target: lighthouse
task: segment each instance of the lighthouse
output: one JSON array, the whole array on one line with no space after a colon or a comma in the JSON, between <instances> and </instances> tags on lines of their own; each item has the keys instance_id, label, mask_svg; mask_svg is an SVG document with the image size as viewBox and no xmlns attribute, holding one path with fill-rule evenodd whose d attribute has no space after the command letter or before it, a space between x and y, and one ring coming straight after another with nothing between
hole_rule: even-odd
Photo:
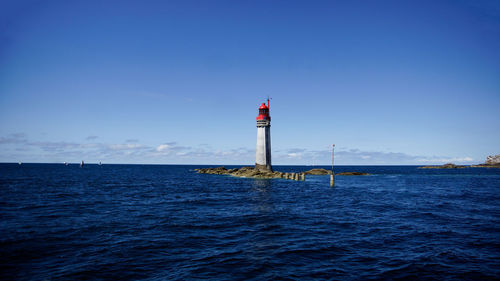
<instances>
[{"instance_id":1,"label":"lighthouse","mask_svg":"<svg viewBox=\"0 0 500 281\"><path fill-rule=\"evenodd\" d=\"M257 123L257 136L256 157L255 169L267 170L272 171L271 158L271 145L270 128L270 124L271 118L269 114L269 99L267 99L267 106L264 102L259 108L259 114L256 119Z\"/></svg>"}]
</instances>

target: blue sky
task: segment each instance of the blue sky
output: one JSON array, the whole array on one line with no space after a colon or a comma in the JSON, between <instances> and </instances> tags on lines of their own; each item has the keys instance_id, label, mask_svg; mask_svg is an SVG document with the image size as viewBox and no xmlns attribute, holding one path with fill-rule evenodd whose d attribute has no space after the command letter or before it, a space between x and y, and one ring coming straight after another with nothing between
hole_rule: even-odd
<instances>
[{"instance_id":1,"label":"blue sky","mask_svg":"<svg viewBox=\"0 0 500 281\"><path fill-rule=\"evenodd\" d=\"M481 163L489 155L500 153L500 2L496 1L91 1L0 1L0 162L75 162L195 164L253 164L255 160L256 120L259 104L271 95L273 164L329 164L331 143L336 143L336 164L398 164Z\"/></svg>"}]
</instances>

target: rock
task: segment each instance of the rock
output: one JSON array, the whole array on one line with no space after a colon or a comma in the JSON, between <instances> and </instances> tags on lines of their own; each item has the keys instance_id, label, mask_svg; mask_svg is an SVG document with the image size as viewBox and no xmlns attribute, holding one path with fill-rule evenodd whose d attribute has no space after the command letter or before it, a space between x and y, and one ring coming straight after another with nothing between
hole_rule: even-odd
<instances>
[{"instance_id":1,"label":"rock","mask_svg":"<svg viewBox=\"0 0 500 281\"><path fill-rule=\"evenodd\" d=\"M484 164L472 165L470 166L472 167L491 168L500 168L500 155L496 155L494 156L488 156Z\"/></svg>"},{"instance_id":2,"label":"rock","mask_svg":"<svg viewBox=\"0 0 500 281\"><path fill-rule=\"evenodd\" d=\"M304 174L309 175L331 175L332 173L332 171L331 170L321 169L316 168L305 172L304 173ZM340 173L336 173L335 175L369 175L368 173L356 172L344 172Z\"/></svg>"},{"instance_id":3,"label":"rock","mask_svg":"<svg viewBox=\"0 0 500 281\"><path fill-rule=\"evenodd\" d=\"M453 169L462 168L466 168L467 166L460 165L456 165L452 163L446 163L448 164L440 165L435 165L427 166L417 167L420 169Z\"/></svg>"},{"instance_id":4,"label":"rock","mask_svg":"<svg viewBox=\"0 0 500 281\"><path fill-rule=\"evenodd\" d=\"M253 167L246 167L230 169L229 170L224 167L218 167L216 168L207 168L195 169L198 173L205 174L216 174L221 175L221 174L234 176L238 177L261 178L281 178L284 174L276 171L274 172L267 170L260 169L256 169Z\"/></svg>"},{"instance_id":5,"label":"rock","mask_svg":"<svg viewBox=\"0 0 500 281\"><path fill-rule=\"evenodd\" d=\"M228 170L223 166L221 167L213 168L209 168L195 169L198 173L215 174L227 174L228 172Z\"/></svg>"},{"instance_id":6,"label":"rock","mask_svg":"<svg viewBox=\"0 0 500 281\"><path fill-rule=\"evenodd\" d=\"M484 164L487 165L499 165L500 163L500 154L498 155L492 156L488 156Z\"/></svg>"},{"instance_id":7,"label":"rock","mask_svg":"<svg viewBox=\"0 0 500 281\"><path fill-rule=\"evenodd\" d=\"M472 165L468 166L460 165L456 165L452 163L448 163L440 166L423 166L418 168L421 169L449 169L464 168L468 167L477 168L500 168L500 155L496 155L494 156L488 156L484 164Z\"/></svg>"},{"instance_id":8,"label":"rock","mask_svg":"<svg viewBox=\"0 0 500 281\"><path fill-rule=\"evenodd\" d=\"M343 173L338 173L334 175L349 176L359 176L370 175L369 173L357 172L341 172Z\"/></svg>"},{"instance_id":9,"label":"rock","mask_svg":"<svg viewBox=\"0 0 500 281\"><path fill-rule=\"evenodd\" d=\"M327 170L319 168L315 168L305 172L304 173L308 175L328 175L333 173L329 170Z\"/></svg>"},{"instance_id":10,"label":"rock","mask_svg":"<svg viewBox=\"0 0 500 281\"><path fill-rule=\"evenodd\" d=\"M303 174L314 175L326 175L331 174L331 171L323 169L313 169L309 171L302 173L285 173L276 171L272 171L260 169L257 169L253 167L246 167L230 169L229 170L224 167L218 167L216 168L207 168L195 169L196 173L204 174L208 174L229 175L237 177L256 178L281 178L295 180L300 180ZM350 176L361 175L369 175L368 173L354 172L344 172L335 175L346 175Z\"/></svg>"}]
</instances>

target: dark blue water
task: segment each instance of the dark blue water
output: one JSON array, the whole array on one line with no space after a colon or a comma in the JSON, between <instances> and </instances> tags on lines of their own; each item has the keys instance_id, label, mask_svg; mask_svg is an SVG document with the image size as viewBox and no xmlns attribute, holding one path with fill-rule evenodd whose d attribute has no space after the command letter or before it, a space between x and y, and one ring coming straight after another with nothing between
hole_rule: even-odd
<instances>
[{"instance_id":1,"label":"dark blue water","mask_svg":"<svg viewBox=\"0 0 500 281\"><path fill-rule=\"evenodd\" d=\"M422 170L406 166L338 167L336 172L347 171L370 172L372 176L336 177L336 188L329 188L329 176L309 176L305 183L280 179L266 180L249 179L193 173L195 166L145 165L88 165L81 169L78 165L32 164L0 164L0 280L40 280L137 279L160 280L211 279L222 280L246 279L267 280L273 279L296 280L320 279L339 280L498 280L500 276L500 169L473 168L450 170ZM302 171L312 167L277 167L277 171Z\"/></svg>"}]
</instances>

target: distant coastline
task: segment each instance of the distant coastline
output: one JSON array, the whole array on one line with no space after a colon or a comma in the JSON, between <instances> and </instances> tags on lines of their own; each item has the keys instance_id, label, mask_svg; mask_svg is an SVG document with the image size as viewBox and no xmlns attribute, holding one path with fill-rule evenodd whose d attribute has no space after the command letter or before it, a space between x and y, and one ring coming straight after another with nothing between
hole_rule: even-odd
<instances>
[{"instance_id":1,"label":"distant coastline","mask_svg":"<svg viewBox=\"0 0 500 281\"><path fill-rule=\"evenodd\" d=\"M418 168L421 169L452 169L473 168L500 168L500 154L498 155L492 156L488 156L486 160L483 164L467 165L458 165L451 163L444 164L442 165L436 165L422 166Z\"/></svg>"}]
</instances>

